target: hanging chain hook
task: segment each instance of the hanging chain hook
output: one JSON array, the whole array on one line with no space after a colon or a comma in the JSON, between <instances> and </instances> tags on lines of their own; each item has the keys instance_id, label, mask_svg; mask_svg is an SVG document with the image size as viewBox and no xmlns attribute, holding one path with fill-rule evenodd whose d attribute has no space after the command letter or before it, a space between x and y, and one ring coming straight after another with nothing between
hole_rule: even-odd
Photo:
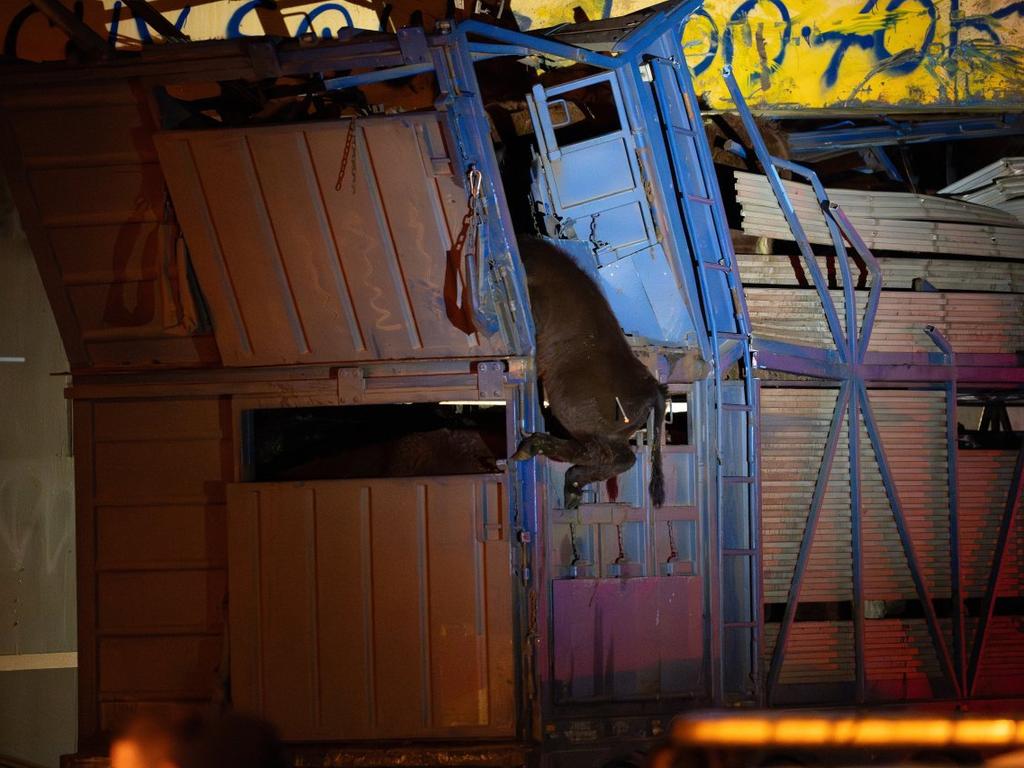
<instances>
[{"instance_id":1,"label":"hanging chain hook","mask_svg":"<svg viewBox=\"0 0 1024 768\"><path fill-rule=\"evenodd\" d=\"M623 533L623 523L616 523L616 535L617 539L618 555L612 563L620 565L626 562L626 555L624 550Z\"/></svg>"},{"instance_id":2,"label":"hanging chain hook","mask_svg":"<svg viewBox=\"0 0 1024 768\"><path fill-rule=\"evenodd\" d=\"M482 191L482 184L483 176L481 171L474 166L469 169L468 176L471 197L475 200L480 198Z\"/></svg>"},{"instance_id":3,"label":"hanging chain hook","mask_svg":"<svg viewBox=\"0 0 1024 768\"><path fill-rule=\"evenodd\" d=\"M356 119L352 118L349 123L349 126L341 159L340 166L335 187L335 191L341 191L344 179L350 160L352 163L352 174L351 179L352 189L352 193L356 195L356 159L352 155L356 139Z\"/></svg>"},{"instance_id":4,"label":"hanging chain hook","mask_svg":"<svg viewBox=\"0 0 1024 768\"><path fill-rule=\"evenodd\" d=\"M577 566L580 561L580 553L577 546L576 539L576 524L570 521L569 526L570 539L572 559L569 567Z\"/></svg>"}]
</instances>

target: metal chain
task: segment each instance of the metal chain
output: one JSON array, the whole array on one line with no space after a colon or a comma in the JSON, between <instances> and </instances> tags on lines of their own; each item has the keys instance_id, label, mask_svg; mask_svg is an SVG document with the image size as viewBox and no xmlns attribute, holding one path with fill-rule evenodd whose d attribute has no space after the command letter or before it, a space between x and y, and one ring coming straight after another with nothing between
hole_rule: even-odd
<instances>
[{"instance_id":1,"label":"metal chain","mask_svg":"<svg viewBox=\"0 0 1024 768\"><path fill-rule=\"evenodd\" d=\"M626 558L624 550L623 535L623 523L617 523L616 528L618 552L618 555L613 562L615 564L621 564L625 562Z\"/></svg>"},{"instance_id":2,"label":"metal chain","mask_svg":"<svg viewBox=\"0 0 1024 768\"><path fill-rule=\"evenodd\" d=\"M461 330L469 334L476 330L472 315L472 300L474 293L480 296L481 286L479 280L477 260L479 252L479 239L483 224L482 173L473 166L468 172L467 177L469 192L467 208L454 243L448 253L449 268L458 276L462 295L458 307L463 316ZM458 291L451 299L458 301Z\"/></svg>"},{"instance_id":3,"label":"metal chain","mask_svg":"<svg viewBox=\"0 0 1024 768\"><path fill-rule=\"evenodd\" d=\"M668 529L669 543L670 553L666 562L671 563L678 559L679 555L675 539L673 520L671 520L666 521Z\"/></svg>"},{"instance_id":4,"label":"metal chain","mask_svg":"<svg viewBox=\"0 0 1024 768\"><path fill-rule=\"evenodd\" d=\"M576 544L576 524L570 521L569 527L572 558L570 566L576 566L580 560L580 554Z\"/></svg>"},{"instance_id":5,"label":"metal chain","mask_svg":"<svg viewBox=\"0 0 1024 768\"><path fill-rule=\"evenodd\" d=\"M345 174L351 158L352 166L351 183L353 196L356 192L357 157L353 157L352 154L356 139L356 119L352 118L350 121L337 179L335 187L335 191L341 191Z\"/></svg>"}]
</instances>

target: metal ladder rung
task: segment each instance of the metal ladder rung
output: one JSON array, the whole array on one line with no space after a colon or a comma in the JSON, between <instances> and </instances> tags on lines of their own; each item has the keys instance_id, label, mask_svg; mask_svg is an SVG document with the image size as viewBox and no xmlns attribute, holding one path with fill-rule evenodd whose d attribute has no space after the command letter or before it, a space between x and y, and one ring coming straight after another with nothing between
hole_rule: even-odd
<instances>
[{"instance_id":1,"label":"metal ladder rung","mask_svg":"<svg viewBox=\"0 0 1024 768\"><path fill-rule=\"evenodd\" d=\"M752 406L748 404L730 403L722 403L722 410L726 411L745 412L752 412Z\"/></svg>"},{"instance_id":2,"label":"metal ladder rung","mask_svg":"<svg viewBox=\"0 0 1024 768\"><path fill-rule=\"evenodd\" d=\"M689 201L706 205L714 205L714 201L712 199L705 196L696 195L687 193L686 197Z\"/></svg>"},{"instance_id":3,"label":"metal ladder rung","mask_svg":"<svg viewBox=\"0 0 1024 768\"><path fill-rule=\"evenodd\" d=\"M728 339L745 340L747 337L747 335L742 333L736 332L731 332L719 331L716 335L720 338Z\"/></svg>"},{"instance_id":4,"label":"metal ladder rung","mask_svg":"<svg viewBox=\"0 0 1024 768\"><path fill-rule=\"evenodd\" d=\"M752 484L756 479L752 476L736 475L724 475L722 478L723 482L737 484Z\"/></svg>"},{"instance_id":5,"label":"metal ladder rung","mask_svg":"<svg viewBox=\"0 0 1024 768\"><path fill-rule=\"evenodd\" d=\"M718 262L702 262L703 267L707 269L724 272L731 272L731 266L726 264L722 264Z\"/></svg>"},{"instance_id":6,"label":"metal ladder rung","mask_svg":"<svg viewBox=\"0 0 1024 768\"><path fill-rule=\"evenodd\" d=\"M748 548L745 549L741 548L735 549L723 549L722 552L723 556L730 557L751 557L756 556L756 550Z\"/></svg>"},{"instance_id":7,"label":"metal ladder rung","mask_svg":"<svg viewBox=\"0 0 1024 768\"><path fill-rule=\"evenodd\" d=\"M757 622L723 622L722 626L726 629L735 628L746 628L750 629L755 628L758 626Z\"/></svg>"}]
</instances>

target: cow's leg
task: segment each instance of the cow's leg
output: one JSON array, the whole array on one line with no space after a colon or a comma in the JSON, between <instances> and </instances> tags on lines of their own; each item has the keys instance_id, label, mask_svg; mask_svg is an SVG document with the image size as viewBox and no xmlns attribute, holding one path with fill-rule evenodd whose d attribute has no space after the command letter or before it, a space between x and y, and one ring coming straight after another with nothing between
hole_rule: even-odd
<instances>
[{"instance_id":1,"label":"cow's leg","mask_svg":"<svg viewBox=\"0 0 1024 768\"><path fill-rule=\"evenodd\" d=\"M592 449L591 453L598 453L602 459L601 463L585 464L581 463L573 465L566 473L563 494L565 509L574 509L579 506L583 487L592 482L599 482L618 475L630 469L635 462L635 456L628 443L612 444L602 441L603 445L597 449Z\"/></svg>"},{"instance_id":2,"label":"cow's leg","mask_svg":"<svg viewBox=\"0 0 1024 768\"><path fill-rule=\"evenodd\" d=\"M573 463L583 461L589 457L586 447L576 440L558 438L546 433L532 433L523 439L511 460L524 460L537 455L544 455L556 461Z\"/></svg>"}]
</instances>

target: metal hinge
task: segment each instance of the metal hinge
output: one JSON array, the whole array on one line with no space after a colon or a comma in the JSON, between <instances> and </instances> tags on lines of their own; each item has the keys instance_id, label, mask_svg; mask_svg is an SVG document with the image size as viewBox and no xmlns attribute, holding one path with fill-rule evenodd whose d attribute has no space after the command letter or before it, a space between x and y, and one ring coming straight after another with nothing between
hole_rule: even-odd
<instances>
[{"instance_id":1,"label":"metal hinge","mask_svg":"<svg viewBox=\"0 0 1024 768\"><path fill-rule=\"evenodd\" d=\"M478 386L478 397L483 400L504 399L504 364L499 361L479 362L477 366Z\"/></svg>"},{"instance_id":2,"label":"metal hinge","mask_svg":"<svg viewBox=\"0 0 1024 768\"><path fill-rule=\"evenodd\" d=\"M338 398L340 404L358 403L362 401L365 390L365 380L362 368L341 368L336 371Z\"/></svg>"}]
</instances>

